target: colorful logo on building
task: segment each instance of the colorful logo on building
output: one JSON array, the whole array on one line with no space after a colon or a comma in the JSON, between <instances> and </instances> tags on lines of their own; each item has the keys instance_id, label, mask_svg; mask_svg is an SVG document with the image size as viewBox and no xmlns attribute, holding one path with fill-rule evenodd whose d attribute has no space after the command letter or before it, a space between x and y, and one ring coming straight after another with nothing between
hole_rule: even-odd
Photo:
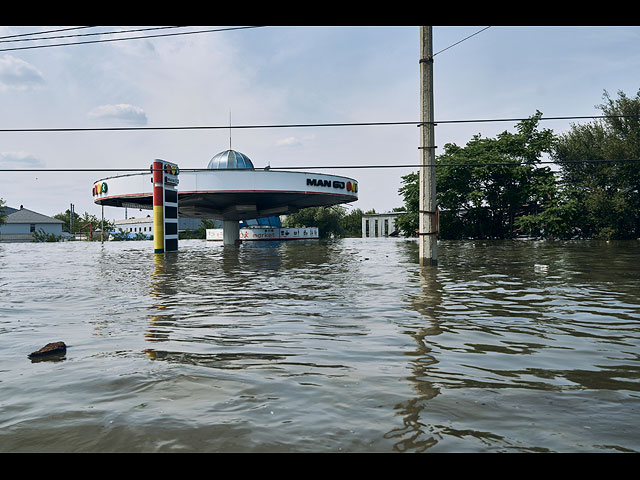
<instances>
[{"instance_id":1,"label":"colorful logo on building","mask_svg":"<svg viewBox=\"0 0 640 480\"><path fill-rule=\"evenodd\" d=\"M326 187L343 190L345 189L350 192L357 193L358 189L357 182L348 181L348 182L337 181L333 181L325 179L319 179L307 178L306 182L307 186L322 187Z\"/></svg>"},{"instance_id":2,"label":"colorful logo on building","mask_svg":"<svg viewBox=\"0 0 640 480\"><path fill-rule=\"evenodd\" d=\"M106 182L104 182L100 183L94 184L92 192L93 196L99 195L102 194L107 193L108 189L108 186Z\"/></svg>"},{"instance_id":3,"label":"colorful logo on building","mask_svg":"<svg viewBox=\"0 0 640 480\"><path fill-rule=\"evenodd\" d=\"M175 165L165 164L164 169L165 173L172 175L179 175L179 168Z\"/></svg>"}]
</instances>

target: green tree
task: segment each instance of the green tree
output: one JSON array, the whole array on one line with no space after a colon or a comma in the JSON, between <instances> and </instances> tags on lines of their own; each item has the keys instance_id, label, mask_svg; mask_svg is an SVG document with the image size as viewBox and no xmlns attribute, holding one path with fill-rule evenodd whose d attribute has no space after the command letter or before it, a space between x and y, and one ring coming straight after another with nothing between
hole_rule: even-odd
<instances>
[{"instance_id":1,"label":"green tree","mask_svg":"<svg viewBox=\"0 0 640 480\"><path fill-rule=\"evenodd\" d=\"M69 208L65 212L54 215L53 217L64 222L62 228L64 232L75 233L71 231L71 212ZM73 223L72 225L74 230L78 230L80 228L81 224L80 224L82 217L75 212L73 212Z\"/></svg>"},{"instance_id":2,"label":"green tree","mask_svg":"<svg viewBox=\"0 0 640 480\"><path fill-rule=\"evenodd\" d=\"M80 232L89 234L90 230L94 231L93 240L100 240L100 235L95 235L96 230L100 230L102 227L102 219L97 217L98 216L86 212L81 216L74 212L74 217L73 230L75 231L70 233ZM63 225L63 231L69 231L69 216L70 218L69 209L64 212L54 215L54 217L65 222ZM105 235L109 232L116 230L115 223L106 219L104 221L104 229Z\"/></svg>"},{"instance_id":3,"label":"green tree","mask_svg":"<svg viewBox=\"0 0 640 480\"><path fill-rule=\"evenodd\" d=\"M4 224L6 221L6 215L4 212L5 203L3 199L0 198L0 225Z\"/></svg>"},{"instance_id":4,"label":"green tree","mask_svg":"<svg viewBox=\"0 0 640 480\"><path fill-rule=\"evenodd\" d=\"M399 190L404 202L404 213L398 216L396 220L396 228L406 236L411 237L416 236L419 228L419 172L413 172L401 177L401 181L402 185Z\"/></svg>"},{"instance_id":5,"label":"green tree","mask_svg":"<svg viewBox=\"0 0 640 480\"><path fill-rule=\"evenodd\" d=\"M352 237L358 238L362 237L362 221L363 211L360 209L355 209L348 213L344 215L340 220L342 227L342 235L345 237Z\"/></svg>"},{"instance_id":6,"label":"green tree","mask_svg":"<svg viewBox=\"0 0 640 480\"><path fill-rule=\"evenodd\" d=\"M444 153L436 158L437 203L440 210L440 238L509 238L518 234L523 227L533 228L534 221L524 224L518 221L519 217L541 214L552 201L556 186L553 173L548 167L540 168L539 164L543 154L552 152L555 138L551 129L538 130L541 111L516 125L516 133L502 132L495 138L486 138L476 135L463 147L453 144L445 144ZM418 228L419 188L419 172L402 177L402 187L398 190L404 200L406 213L398 221L399 228L406 234L413 234Z\"/></svg>"},{"instance_id":7,"label":"green tree","mask_svg":"<svg viewBox=\"0 0 640 480\"><path fill-rule=\"evenodd\" d=\"M47 233L41 228L33 233L32 237L35 242L56 242L60 241L61 237L52 233Z\"/></svg>"},{"instance_id":8,"label":"green tree","mask_svg":"<svg viewBox=\"0 0 640 480\"><path fill-rule=\"evenodd\" d=\"M200 223L196 229L191 230L187 230L179 233L179 239L206 239L206 230L215 228L215 224L214 220L201 219Z\"/></svg>"},{"instance_id":9,"label":"green tree","mask_svg":"<svg viewBox=\"0 0 640 480\"><path fill-rule=\"evenodd\" d=\"M123 230L122 228L118 228L117 231L112 232L112 237L113 241L123 241L128 240L128 233Z\"/></svg>"},{"instance_id":10,"label":"green tree","mask_svg":"<svg viewBox=\"0 0 640 480\"><path fill-rule=\"evenodd\" d=\"M345 215L345 208L338 205L326 207L308 207L286 217L283 223L283 227L318 227L319 231L320 238L327 238L331 236L338 237L344 236L344 229L342 221Z\"/></svg>"},{"instance_id":11,"label":"green tree","mask_svg":"<svg viewBox=\"0 0 640 480\"><path fill-rule=\"evenodd\" d=\"M581 125L573 125L568 133L559 136L553 157L561 166L562 180L575 207L573 222L577 235L587 238L620 239L640 237L640 162L619 162L615 160L640 158L640 89L634 98L630 98L623 92L618 92L618 98L613 100L605 90L603 104L597 106L607 118Z\"/></svg>"},{"instance_id":12,"label":"green tree","mask_svg":"<svg viewBox=\"0 0 640 480\"><path fill-rule=\"evenodd\" d=\"M576 199L576 190L570 187L557 184L550 195L550 200L542 210L518 217L515 222L522 233L534 236L542 236L546 238L571 238L579 235L579 230L575 225L575 219L579 211L579 204Z\"/></svg>"},{"instance_id":13,"label":"green tree","mask_svg":"<svg viewBox=\"0 0 640 480\"><path fill-rule=\"evenodd\" d=\"M213 229L215 228L215 224L214 220L202 219L200 224L197 230L197 238L202 239L206 239L206 230L209 229Z\"/></svg>"},{"instance_id":14,"label":"green tree","mask_svg":"<svg viewBox=\"0 0 640 480\"><path fill-rule=\"evenodd\" d=\"M553 173L548 167L540 168L536 165L541 161L542 153L551 153L555 138L551 129L538 130L538 122L542 115L538 110L535 115L516 124L516 134L504 131L495 138L482 138L476 134L463 149L454 144L447 144L443 155L438 157L437 163L443 165L436 170L438 203L440 210L440 238L459 238L463 237L484 238L511 238L518 233L517 217L538 213L546 208L555 184Z\"/></svg>"}]
</instances>

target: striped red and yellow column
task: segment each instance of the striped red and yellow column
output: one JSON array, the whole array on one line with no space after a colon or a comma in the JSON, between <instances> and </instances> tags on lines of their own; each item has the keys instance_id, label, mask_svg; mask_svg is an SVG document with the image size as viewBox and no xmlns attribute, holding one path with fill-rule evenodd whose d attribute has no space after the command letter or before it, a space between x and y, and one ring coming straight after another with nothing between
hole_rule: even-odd
<instances>
[{"instance_id":1,"label":"striped red and yellow column","mask_svg":"<svg viewBox=\"0 0 640 480\"><path fill-rule=\"evenodd\" d=\"M164 192L163 169L163 162L159 161L154 161L152 165L153 191L154 238L154 253L164 253Z\"/></svg>"}]
</instances>

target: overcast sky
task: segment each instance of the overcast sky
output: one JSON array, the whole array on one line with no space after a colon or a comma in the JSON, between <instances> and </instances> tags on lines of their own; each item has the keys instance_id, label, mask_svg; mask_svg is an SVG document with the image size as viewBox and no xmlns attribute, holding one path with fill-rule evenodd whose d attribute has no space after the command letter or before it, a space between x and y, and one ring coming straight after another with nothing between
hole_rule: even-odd
<instances>
[{"instance_id":1,"label":"overcast sky","mask_svg":"<svg viewBox=\"0 0 640 480\"><path fill-rule=\"evenodd\" d=\"M239 125L362 122L419 122L419 26L361 27L274 27L23 50L4 50L35 44L0 40L0 129L187 126L220 125ZM434 56L434 103L435 121L529 117L539 110L547 117L599 115L605 89L615 98L619 90L634 97L640 88L640 27L516 27L494 26ZM147 168L154 158L176 162L183 168L204 168L212 156L229 147L229 130L53 132L0 132L0 169L49 168ZM243 129L232 130L232 148L248 155L256 167L415 164L420 160L418 127L403 126ZM73 203L77 213L101 214L90 193L94 181L117 173L31 172L24 173L0 171L0 197L11 207L25 207L50 216L64 211ZM401 177L415 168L323 170L359 180L359 200L349 207L384 212L403 205L398 192ZM513 131L514 123L486 123L442 124L436 127L436 155L447 142L464 146L475 133L490 138L505 130ZM434 54L486 27L482 26L445 26L433 28ZM1 37L64 27L0 27ZM583 120L542 122L541 126L561 133ZM101 27L56 33L47 36L134 29L130 27ZM49 40L38 45L115 38L117 35ZM106 207L105 218L124 219L123 209ZM189 27L178 30L184 32L217 27Z\"/></svg>"}]
</instances>

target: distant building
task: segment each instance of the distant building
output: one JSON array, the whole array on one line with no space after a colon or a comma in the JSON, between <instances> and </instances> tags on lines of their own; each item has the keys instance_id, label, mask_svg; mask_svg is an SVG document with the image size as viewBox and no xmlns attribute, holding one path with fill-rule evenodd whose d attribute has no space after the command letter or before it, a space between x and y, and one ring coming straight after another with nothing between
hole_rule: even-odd
<instances>
[{"instance_id":1,"label":"distant building","mask_svg":"<svg viewBox=\"0 0 640 480\"><path fill-rule=\"evenodd\" d=\"M122 220L115 220L116 229L121 229L127 233L142 233L148 235L153 235L153 217L149 216L141 218L130 218ZM246 220L240 222L240 227L281 227L279 216L256 219ZM180 233L187 230L197 230L201 225L201 219L193 218L180 217L178 221L178 229ZM218 220L214 220L213 228L222 228L222 221Z\"/></svg>"},{"instance_id":2,"label":"distant building","mask_svg":"<svg viewBox=\"0 0 640 480\"><path fill-rule=\"evenodd\" d=\"M115 220L116 231L120 229L127 233L141 233L147 235L153 235L153 216L146 216L148 217L136 218L130 218L122 220ZM199 228L201 223L200 219L180 217L178 221L178 230L181 232L188 230L195 230ZM223 222L217 222L221 226Z\"/></svg>"},{"instance_id":3,"label":"distant building","mask_svg":"<svg viewBox=\"0 0 640 480\"><path fill-rule=\"evenodd\" d=\"M6 214L5 223L0 226L0 242L29 242L33 241L33 233L41 230L47 234L62 235L62 231L63 221L44 215L20 206L19 209L9 207L5 207L1 213Z\"/></svg>"},{"instance_id":4,"label":"distant building","mask_svg":"<svg viewBox=\"0 0 640 480\"><path fill-rule=\"evenodd\" d=\"M398 236L399 233L396 227L396 220L398 216L406 212L394 212L390 213L384 213L362 214L362 238Z\"/></svg>"}]
</instances>

